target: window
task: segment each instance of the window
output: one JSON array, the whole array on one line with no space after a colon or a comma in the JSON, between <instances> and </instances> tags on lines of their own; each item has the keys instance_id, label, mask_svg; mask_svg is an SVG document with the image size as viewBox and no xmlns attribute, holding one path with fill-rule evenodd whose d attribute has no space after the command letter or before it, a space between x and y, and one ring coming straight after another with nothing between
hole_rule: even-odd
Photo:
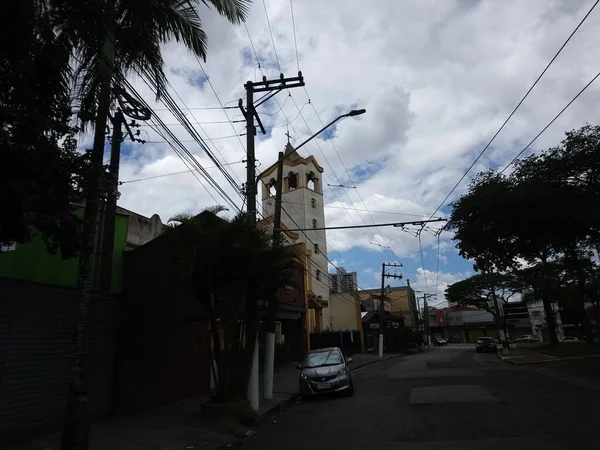
<instances>
[{"instance_id":1,"label":"window","mask_svg":"<svg viewBox=\"0 0 600 450\"><path fill-rule=\"evenodd\" d=\"M537 318L541 317L541 311L537 310L531 310L530 313L531 313L531 317Z\"/></svg>"},{"instance_id":2,"label":"window","mask_svg":"<svg viewBox=\"0 0 600 450\"><path fill-rule=\"evenodd\" d=\"M290 171L288 175L289 190L293 190L298 188L297 174L293 173L295 172Z\"/></svg>"},{"instance_id":3,"label":"window","mask_svg":"<svg viewBox=\"0 0 600 450\"><path fill-rule=\"evenodd\" d=\"M316 270L316 278L319 282L321 279L321 272L320 270Z\"/></svg>"},{"instance_id":4,"label":"window","mask_svg":"<svg viewBox=\"0 0 600 450\"><path fill-rule=\"evenodd\" d=\"M311 206L312 208L316 208L316 200L315 198L311 198Z\"/></svg>"},{"instance_id":5,"label":"window","mask_svg":"<svg viewBox=\"0 0 600 450\"><path fill-rule=\"evenodd\" d=\"M306 175L306 185L308 189L315 191L316 189L317 183L317 179L313 171L310 172L310 173Z\"/></svg>"},{"instance_id":6,"label":"window","mask_svg":"<svg viewBox=\"0 0 600 450\"><path fill-rule=\"evenodd\" d=\"M312 221L312 225L313 229L316 229L317 227L317 219L313 219Z\"/></svg>"},{"instance_id":7,"label":"window","mask_svg":"<svg viewBox=\"0 0 600 450\"><path fill-rule=\"evenodd\" d=\"M314 244L314 252L315 254L319 254L319 246L318 244Z\"/></svg>"}]
</instances>

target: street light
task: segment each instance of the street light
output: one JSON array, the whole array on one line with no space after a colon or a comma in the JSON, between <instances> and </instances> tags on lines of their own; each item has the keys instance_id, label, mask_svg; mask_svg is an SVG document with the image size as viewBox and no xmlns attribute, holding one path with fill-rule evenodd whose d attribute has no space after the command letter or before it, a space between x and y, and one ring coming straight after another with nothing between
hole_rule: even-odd
<instances>
[{"instance_id":1,"label":"street light","mask_svg":"<svg viewBox=\"0 0 600 450\"><path fill-rule=\"evenodd\" d=\"M297 152L300 148L319 135L328 128L340 120L347 117L352 117L360 115L366 113L366 109L361 109L357 110L352 110L345 114L341 115L326 125L310 137L295 148L290 154ZM276 163L278 163L284 159L281 155Z\"/></svg>"},{"instance_id":2,"label":"street light","mask_svg":"<svg viewBox=\"0 0 600 450\"><path fill-rule=\"evenodd\" d=\"M276 160L277 170L275 204L273 225L274 229L273 236L275 245L279 245L279 239L281 231L281 203L283 171L283 162L285 158L294 153L310 141L319 135L325 130L343 118L357 116L366 113L366 109L354 109L345 114L341 115L323 127L295 148L286 156L283 152L279 152L277 162Z\"/></svg>"}]
</instances>

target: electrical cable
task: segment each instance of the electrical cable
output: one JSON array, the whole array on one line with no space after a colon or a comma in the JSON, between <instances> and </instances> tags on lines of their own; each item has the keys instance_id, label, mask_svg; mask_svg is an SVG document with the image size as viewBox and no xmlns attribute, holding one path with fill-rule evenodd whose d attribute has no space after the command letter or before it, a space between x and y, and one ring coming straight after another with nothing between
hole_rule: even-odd
<instances>
[{"instance_id":1,"label":"electrical cable","mask_svg":"<svg viewBox=\"0 0 600 450\"><path fill-rule=\"evenodd\" d=\"M277 65L280 73L282 73L282 72L278 57L275 44L271 26L265 0L262 0L263 5L270 35L274 50L274 53Z\"/></svg>"},{"instance_id":2,"label":"electrical cable","mask_svg":"<svg viewBox=\"0 0 600 450\"><path fill-rule=\"evenodd\" d=\"M600 75L600 71L587 83L571 101L550 121L527 145L499 172L501 174L505 172L509 166L516 162L521 155L551 126L562 114L565 110L569 108L572 103L597 79Z\"/></svg>"},{"instance_id":3,"label":"electrical cable","mask_svg":"<svg viewBox=\"0 0 600 450\"><path fill-rule=\"evenodd\" d=\"M566 40L534 82L533 84L522 98L514 109L495 134L462 176L444 199L435 210L430 218L433 217L444 204L479 160L493 142L522 104L543 76L559 55L571 39L579 29L598 4L600 0L596 0L590 9Z\"/></svg>"}]
</instances>

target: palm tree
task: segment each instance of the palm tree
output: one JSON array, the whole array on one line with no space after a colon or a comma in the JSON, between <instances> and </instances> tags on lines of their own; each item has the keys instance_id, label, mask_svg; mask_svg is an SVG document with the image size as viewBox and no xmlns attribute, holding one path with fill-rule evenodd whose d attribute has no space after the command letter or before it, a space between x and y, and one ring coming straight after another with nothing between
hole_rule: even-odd
<instances>
[{"instance_id":1,"label":"palm tree","mask_svg":"<svg viewBox=\"0 0 600 450\"><path fill-rule=\"evenodd\" d=\"M177 215L168 221L180 224L167 228L162 239L163 248L170 253L173 263L180 267L182 278L199 301L203 313L208 317L211 331L211 359L217 363L212 368L215 379L215 393L212 402L235 402L245 400L248 386L251 362L258 326L258 298L269 304L279 289L287 284L292 284L293 250L272 246L271 236L263 230L250 227L245 214L240 214L228 221L217 216L223 207L214 207L194 217L187 214ZM253 294L249 294L249 285L254 288Z\"/></svg>"},{"instance_id":2,"label":"palm tree","mask_svg":"<svg viewBox=\"0 0 600 450\"><path fill-rule=\"evenodd\" d=\"M159 98L166 90L166 79L160 45L172 40L181 42L199 57L206 59L207 37L203 30L197 7L210 4L232 23L244 22L251 0L35 0L51 6L54 27L57 34L71 42L75 61L76 97L80 106L80 118L83 126L94 122L94 136L90 168L87 180L77 287L76 316L70 386L65 424L61 443L62 449L87 449L89 429L86 380L87 362L86 338L93 265L93 245L96 232L96 220L102 184L105 131L115 88L119 88L123 77L133 71L147 78L156 88L156 94Z\"/></svg>"}]
</instances>

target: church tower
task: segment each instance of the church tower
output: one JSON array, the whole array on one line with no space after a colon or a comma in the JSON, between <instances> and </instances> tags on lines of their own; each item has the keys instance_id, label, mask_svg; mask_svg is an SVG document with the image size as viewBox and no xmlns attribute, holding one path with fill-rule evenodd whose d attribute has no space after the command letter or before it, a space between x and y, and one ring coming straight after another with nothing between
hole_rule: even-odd
<instances>
[{"instance_id":1,"label":"church tower","mask_svg":"<svg viewBox=\"0 0 600 450\"><path fill-rule=\"evenodd\" d=\"M283 168L282 212L281 217L282 229L309 229L303 232L298 232L298 238L296 243L303 242L310 251L310 267L305 267L310 273L307 289L310 322L307 326L311 332L319 332L323 330L322 319L322 311L328 304L330 290L328 272L327 247L325 230L312 230L325 227L323 192L322 187L322 177L323 169L317 162L313 156L303 158L296 153L293 146L288 142L285 148ZM277 172L276 163L260 175L262 191L262 213L265 218L273 217L275 208L275 191Z\"/></svg>"}]
</instances>

